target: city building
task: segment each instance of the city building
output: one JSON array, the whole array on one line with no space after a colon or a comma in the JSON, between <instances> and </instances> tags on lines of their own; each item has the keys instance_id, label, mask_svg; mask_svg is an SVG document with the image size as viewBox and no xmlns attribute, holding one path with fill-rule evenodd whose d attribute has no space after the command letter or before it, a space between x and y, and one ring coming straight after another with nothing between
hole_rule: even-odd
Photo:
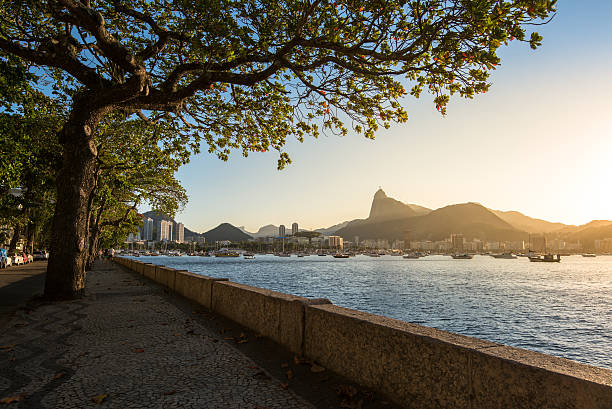
<instances>
[{"instance_id":1,"label":"city building","mask_svg":"<svg viewBox=\"0 0 612 409\"><path fill-rule=\"evenodd\" d=\"M173 241L177 242L178 243L183 243L184 241L184 224L179 222L177 222L173 227Z\"/></svg>"},{"instance_id":2,"label":"city building","mask_svg":"<svg viewBox=\"0 0 612 409\"><path fill-rule=\"evenodd\" d=\"M156 237L157 241L172 241L172 227L173 223L169 221L165 220L158 220L156 228L157 232Z\"/></svg>"},{"instance_id":3,"label":"city building","mask_svg":"<svg viewBox=\"0 0 612 409\"><path fill-rule=\"evenodd\" d=\"M279 228L279 235L280 237L284 237L286 233L286 229L284 225L280 225Z\"/></svg>"},{"instance_id":4,"label":"city building","mask_svg":"<svg viewBox=\"0 0 612 409\"><path fill-rule=\"evenodd\" d=\"M154 228L153 223L153 219L146 216L143 220L143 225L141 229L140 230L140 236L141 240L146 241L152 241L153 239L153 232Z\"/></svg>"},{"instance_id":5,"label":"city building","mask_svg":"<svg viewBox=\"0 0 612 409\"><path fill-rule=\"evenodd\" d=\"M292 225L292 235L294 235L298 233L298 223L294 222Z\"/></svg>"},{"instance_id":6,"label":"city building","mask_svg":"<svg viewBox=\"0 0 612 409\"><path fill-rule=\"evenodd\" d=\"M456 251L464 251L464 247L465 239L463 234L451 234L450 240L451 242L452 249Z\"/></svg>"},{"instance_id":7,"label":"city building","mask_svg":"<svg viewBox=\"0 0 612 409\"><path fill-rule=\"evenodd\" d=\"M330 249L331 248L341 250L344 248L343 238L339 236L329 236L328 240Z\"/></svg>"},{"instance_id":8,"label":"city building","mask_svg":"<svg viewBox=\"0 0 612 409\"><path fill-rule=\"evenodd\" d=\"M599 240L595 240L594 243L595 251L599 253L611 253L612 251L612 238L607 238L605 239Z\"/></svg>"}]
</instances>

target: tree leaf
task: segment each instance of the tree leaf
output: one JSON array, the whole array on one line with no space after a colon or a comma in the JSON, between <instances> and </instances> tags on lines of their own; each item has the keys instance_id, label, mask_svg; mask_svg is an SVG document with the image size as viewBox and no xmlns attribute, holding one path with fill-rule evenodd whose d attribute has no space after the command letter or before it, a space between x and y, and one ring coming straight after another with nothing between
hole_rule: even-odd
<instances>
[{"instance_id":1,"label":"tree leaf","mask_svg":"<svg viewBox=\"0 0 612 409\"><path fill-rule=\"evenodd\" d=\"M92 398L91 400L95 403L99 405L103 403L104 400L108 398L109 395L105 393L105 394L98 395L93 397Z\"/></svg>"}]
</instances>

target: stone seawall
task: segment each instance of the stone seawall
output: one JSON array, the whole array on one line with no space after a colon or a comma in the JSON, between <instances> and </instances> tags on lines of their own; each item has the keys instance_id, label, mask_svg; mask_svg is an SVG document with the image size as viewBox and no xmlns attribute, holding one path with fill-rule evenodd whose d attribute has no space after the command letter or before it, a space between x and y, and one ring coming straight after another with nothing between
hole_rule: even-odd
<instances>
[{"instance_id":1,"label":"stone seawall","mask_svg":"<svg viewBox=\"0 0 612 409\"><path fill-rule=\"evenodd\" d=\"M418 408L559 408L612 409L612 371L519 348L515 348L334 305L324 299L309 299L214 278L125 258L115 258L116 262L148 278L205 307L271 339L297 354L313 359L321 365L358 383L373 388L402 406Z\"/></svg>"}]
</instances>

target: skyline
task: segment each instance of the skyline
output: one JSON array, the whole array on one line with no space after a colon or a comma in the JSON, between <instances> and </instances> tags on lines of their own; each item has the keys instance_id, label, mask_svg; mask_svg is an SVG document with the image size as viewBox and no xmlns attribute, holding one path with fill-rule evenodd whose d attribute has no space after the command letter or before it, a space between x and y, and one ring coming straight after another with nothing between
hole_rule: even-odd
<instances>
[{"instance_id":1,"label":"skyline","mask_svg":"<svg viewBox=\"0 0 612 409\"><path fill-rule=\"evenodd\" d=\"M284 171L277 171L275 153L253 154L245 159L234 153L227 164L207 154L198 155L177 174L191 199L177 218L196 231L205 231L225 221L253 232L265 224L287 224L296 221L304 228L326 227L347 220L367 217L372 196L380 185L390 197L434 209L456 203L477 202L496 210L515 210L531 217L569 224L582 224L594 219L612 219L612 194L606 189L611 173L607 165L612 153L608 96L612 91L612 81L608 76L612 63L612 53L606 39L606 22L612 14L612 5L597 1L576 3L560 1L558 14L551 23L537 29L544 37L543 46L534 52L528 46L514 44L499 51L503 63L491 76L491 91L472 100L451 99L446 117L441 117L435 109L429 95L425 94L418 100L408 96L404 101L409 121L378 132L374 142L355 135L307 140L302 144L288 140L287 149L293 161Z\"/></svg>"}]
</instances>

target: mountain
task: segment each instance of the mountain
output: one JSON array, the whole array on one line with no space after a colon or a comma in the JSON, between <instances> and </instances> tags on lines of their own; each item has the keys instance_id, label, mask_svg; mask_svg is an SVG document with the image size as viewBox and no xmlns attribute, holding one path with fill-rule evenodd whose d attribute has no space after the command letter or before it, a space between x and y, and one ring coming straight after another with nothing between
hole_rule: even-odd
<instances>
[{"instance_id":1,"label":"mountain","mask_svg":"<svg viewBox=\"0 0 612 409\"><path fill-rule=\"evenodd\" d=\"M374 195L368 220L373 221L380 221L397 219L422 215L429 213L432 210L416 205L406 204L395 199L388 197L382 189L379 189Z\"/></svg>"},{"instance_id":2,"label":"mountain","mask_svg":"<svg viewBox=\"0 0 612 409\"><path fill-rule=\"evenodd\" d=\"M555 232L565 228L574 227L576 226L569 226L562 223L555 223L529 217L517 211L501 211L489 209L493 213L517 229L536 234Z\"/></svg>"},{"instance_id":3,"label":"mountain","mask_svg":"<svg viewBox=\"0 0 612 409\"><path fill-rule=\"evenodd\" d=\"M348 240L352 240L354 236L359 236L361 240L366 239L374 239L401 240L407 238L411 240L442 240L455 233L462 233L468 241L477 238L490 241L523 239L527 234L517 229L480 204L474 203L467 203L447 206L430 212L424 215L407 217L381 221L369 219L354 224L350 223L336 233Z\"/></svg>"},{"instance_id":4,"label":"mountain","mask_svg":"<svg viewBox=\"0 0 612 409\"><path fill-rule=\"evenodd\" d=\"M350 221L346 221L327 228L316 229L315 231L325 235L333 235L342 229L347 228L354 228L361 225L376 222L380 222L424 215L432 210L415 204L407 204L387 196L383 190L380 188L375 194L373 199L369 216L367 219L355 219Z\"/></svg>"},{"instance_id":5,"label":"mountain","mask_svg":"<svg viewBox=\"0 0 612 409\"><path fill-rule=\"evenodd\" d=\"M244 232L255 238L268 237L274 237L278 236L279 232L279 227L271 224L260 227L259 230L255 233Z\"/></svg>"},{"instance_id":6,"label":"mountain","mask_svg":"<svg viewBox=\"0 0 612 409\"><path fill-rule=\"evenodd\" d=\"M584 248L594 249L594 244L595 240L600 240L608 238L612 238L612 221L594 221L579 227L588 226L562 236L568 241L573 242L580 242Z\"/></svg>"},{"instance_id":7,"label":"mountain","mask_svg":"<svg viewBox=\"0 0 612 409\"><path fill-rule=\"evenodd\" d=\"M223 223L218 226L202 234L205 238L207 243L214 243L218 241L228 240L234 242L247 241L252 239L253 237L245 233L238 228L228 223Z\"/></svg>"},{"instance_id":8,"label":"mountain","mask_svg":"<svg viewBox=\"0 0 612 409\"><path fill-rule=\"evenodd\" d=\"M346 226L350 223L349 221L345 221L338 224L325 228L316 229L315 231L320 233L323 235L334 235L336 231Z\"/></svg>"}]
</instances>

